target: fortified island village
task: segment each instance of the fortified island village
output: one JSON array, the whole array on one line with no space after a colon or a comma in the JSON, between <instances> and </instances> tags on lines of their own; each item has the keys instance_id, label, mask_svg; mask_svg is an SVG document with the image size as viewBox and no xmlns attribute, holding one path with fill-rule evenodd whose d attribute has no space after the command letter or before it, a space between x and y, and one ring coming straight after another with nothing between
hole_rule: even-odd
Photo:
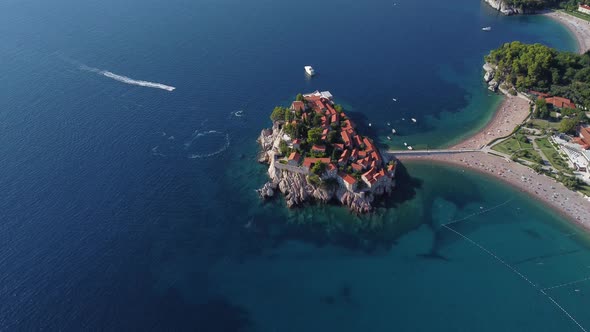
<instances>
[{"instance_id":1,"label":"fortified island village","mask_svg":"<svg viewBox=\"0 0 590 332\"><path fill-rule=\"evenodd\" d=\"M324 203L333 200L349 207L352 212L365 213L372 209L372 203L377 196L391 193L395 185L396 162L386 160L371 139L356 132L355 125L343 111L342 106L334 104L332 95L329 91L315 92L303 95L299 94L289 108L276 107L271 116L273 127L262 131L258 140L262 147L260 162L269 164L270 181L257 191L263 199L274 196L277 189L284 194L288 208L297 206L307 201L316 200Z\"/></svg>"}]
</instances>

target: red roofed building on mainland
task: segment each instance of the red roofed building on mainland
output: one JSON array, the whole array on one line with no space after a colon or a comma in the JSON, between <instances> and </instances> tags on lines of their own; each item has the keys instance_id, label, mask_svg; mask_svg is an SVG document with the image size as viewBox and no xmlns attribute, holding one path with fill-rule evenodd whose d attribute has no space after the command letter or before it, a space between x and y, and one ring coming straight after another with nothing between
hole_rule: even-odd
<instances>
[{"instance_id":1,"label":"red roofed building on mainland","mask_svg":"<svg viewBox=\"0 0 590 332\"><path fill-rule=\"evenodd\" d=\"M529 93L538 97L539 98L546 98L551 96L547 93L545 93L533 90L529 90Z\"/></svg>"},{"instance_id":2,"label":"red roofed building on mainland","mask_svg":"<svg viewBox=\"0 0 590 332\"><path fill-rule=\"evenodd\" d=\"M344 144L340 143L337 143L333 144L335 150L340 150L340 151L344 150Z\"/></svg>"},{"instance_id":3,"label":"red roofed building on mainland","mask_svg":"<svg viewBox=\"0 0 590 332\"><path fill-rule=\"evenodd\" d=\"M352 176L348 174L344 173L338 173L339 179L340 177L340 182L350 191L355 191L357 186L357 180Z\"/></svg>"},{"instance_id":4,"label":"red roofed building on mainland","mask_svg":"<svg viewBox=\"0 0 590 332\"><path fill-rule=\"evenodd\" d=\"M300 101L293 101L291 105L291 110L296 111L301 111L301 112L305 111L306 107L304 102Z\"/></svg>"},{"instance_id":5,"label":"red roofed building on mainland","mask_svg":"<svg viewBox=\"0 0 590 332\"><path fill-rule=\"evenodd\" d=\"M579 11L586 14L590 15L590 6L582 4L580 4L578 8L578 12Z\"/></svg>"},{"instance_id":6,"label":"red roofed building on mainland","mask_svg":"<svg viewBox=\"0 0 590 332\"><path fill-rule=\"evenodd\" d=\"M299 149L300 147L301 141L302 143L301 139L294 139L291 144L293 149Z\"/></svg>"},{"instance_id":7,"label":"red roofed building on mainland","mask_svg":"<svg viewBox=\"0 0 590 332\"><path fill-rule=\"evenodd\" d=\"M545 98L546 103L550 104L557 108L568 108L575 109L576 107L574 103L570 100L566 98L560 97L548 97L550 98Z\"/></svg>"},{"instance_id":8,"label":"red roofed building on mainland","mask_svg":"<svg viewBox=\"0 0 590 332\"><path fill-rule=\"evenodd\" d=\"M301 156L298 152L293 152L289 155L288 160L288 164L293 166L297 166L299 163Z\"/></svg>"},{"instance_id":9,"label":"red roofed building on mainland","mask_svg":"<svg viewBox=\"0 0 590 332\"><path fill-rule=\"evenodd\" d=\"M358 151L355 147L355 149L353 149L351 154L350 156L351 160L355 161L356 159L357 161L358 155Z\"/></svg>"},{"instance_id":10,"label":"red roofed building on mainland","mask_svg":"<svg viewBox=\"0 0 590 332\"><path fill-rule=\"evenodd\" d=\"M581 127L579 133L579 138L582 144L580 144L584 149L588 150L590 147L590 127Z\"/></svg>"}]
</instances>

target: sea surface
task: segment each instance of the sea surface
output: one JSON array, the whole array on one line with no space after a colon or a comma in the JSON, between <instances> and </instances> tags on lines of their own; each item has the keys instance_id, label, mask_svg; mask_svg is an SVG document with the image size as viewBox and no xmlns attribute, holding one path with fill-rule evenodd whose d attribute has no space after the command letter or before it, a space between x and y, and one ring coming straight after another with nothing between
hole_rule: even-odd
<instances>
[{"instance_id":1,"label":"sea surface","mask_svg":"<svg viewBox=\"0 0 590 332\"><path fill-rule=\"evenodd\" d=\"M363 130L389 146L443 147L483 127L501 98L488 92L481 79L484 54L508 41L540 42L574 52L576 44L567 30L545 17L502 17L478 0L360 1L115 0L4 0L0 6L0 330L337 331L579 331L589 327L590 282L579 281L590 277L589 237L538 202L485 175L438 165L410 162L399 169L398 191L380 204L374 214L359 218L336 206L314 206L287 211L281 198L263 204L255 192L267 179L265 166L256 163L256 139L262 127L271 125L268 115L275 105L287 105L299 91L330 90ZM303 65L313 65L319 74L311 80L305 77ZM388 141L392 127L400 133Z\"/></svg>"}]
</instances>

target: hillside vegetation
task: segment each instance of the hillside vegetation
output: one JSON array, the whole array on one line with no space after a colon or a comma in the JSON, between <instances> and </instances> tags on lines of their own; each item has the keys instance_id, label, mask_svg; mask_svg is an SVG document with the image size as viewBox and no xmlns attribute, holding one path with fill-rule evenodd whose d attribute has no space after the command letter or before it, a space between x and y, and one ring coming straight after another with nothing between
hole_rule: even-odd
<instances>
[{"instance_id":1,"label":"hillside vegetation","mask_svg":"<svg viewBox=\"0 0 590 332\"><path fill-rule=\"evenodd\" d=\"M490 52L485 58L487 62L497 66L495 74L495 79L506 86L512 86L519 91L535 90L571 99L575 104L590 108L590 52L583 55L567 52L561 52L540 44L524 44L520 42L505 43L499 48Z\"/></svg>"}]
</instances>

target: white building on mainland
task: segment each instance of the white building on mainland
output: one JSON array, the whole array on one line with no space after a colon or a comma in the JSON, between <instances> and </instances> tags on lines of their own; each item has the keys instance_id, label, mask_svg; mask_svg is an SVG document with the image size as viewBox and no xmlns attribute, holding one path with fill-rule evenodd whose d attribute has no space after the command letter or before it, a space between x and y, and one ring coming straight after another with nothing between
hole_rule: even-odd
<instances>
[{"instance_id":1,"label":"white building on mainland","mask_svg":"<svg viewBox=\"0 0 590 332\"><path fill-rule=\"evenodd\" d=\"M586 5L580 4L578 10L580 12L590 15L590 6Z\"/></svg>"}]
</instances>

